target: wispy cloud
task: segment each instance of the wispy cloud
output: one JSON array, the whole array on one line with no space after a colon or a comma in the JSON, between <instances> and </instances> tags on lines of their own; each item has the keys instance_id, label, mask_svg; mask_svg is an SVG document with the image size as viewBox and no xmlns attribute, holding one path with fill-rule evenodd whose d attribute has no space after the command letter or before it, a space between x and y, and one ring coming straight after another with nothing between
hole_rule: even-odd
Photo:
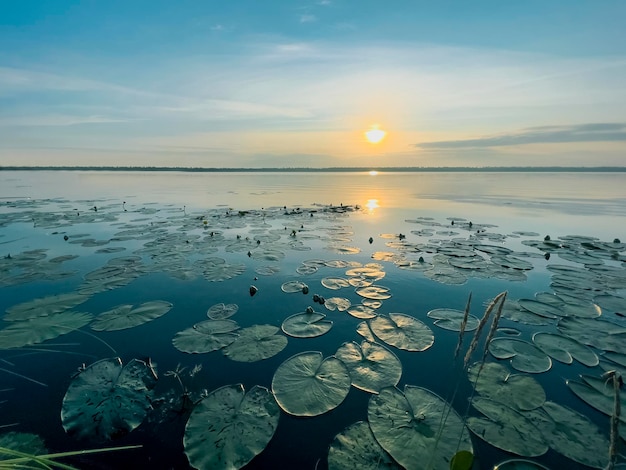
<instances>
[{"instance_id":1,"label":"wispy cloud","mask_svg":"<svg viewBox=\"0 0 626 470\"><path fill-rule=\"evenodd\" d=\"M311 23L317 21L317 17L315 15L311 14L301 14L299 18L300 23Z\"/></svg>"},{"instance_id":2,"label":"wispy cloud","mask_svg":"<svg viewBox=\"0 0 626 470\"><path fill-rule=\"evenodd\" d=\"M589 123L580 125L564 126L551 126L531 127L515 133L511 133L473 139L452 140L416 143L416 147L427 149L484 148L533 144L558 143L589 142L607 142L626 141L626 123Z\"/></svg>"}]
</instances>

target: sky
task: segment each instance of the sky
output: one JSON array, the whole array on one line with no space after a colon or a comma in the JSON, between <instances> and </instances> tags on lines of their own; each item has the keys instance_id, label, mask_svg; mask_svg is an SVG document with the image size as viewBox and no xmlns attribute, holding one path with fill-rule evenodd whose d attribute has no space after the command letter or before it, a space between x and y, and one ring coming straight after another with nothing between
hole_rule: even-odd
<instances>
[{"instance_id":1,"label":"sky","mask_svg":"<svg viewBox=\"0 0 626 470\"><path fill-rule=\"evenodd\" d=\"M210 0L0 0L0 165L47 165L209 167L248 168L269 167L626 166L626 0L456 0L394 0L386 2L367 0L231 0L219 2ZM387 133L377 145L367 141L364 132L376 125Z\"/></svg>"}]
</instances>

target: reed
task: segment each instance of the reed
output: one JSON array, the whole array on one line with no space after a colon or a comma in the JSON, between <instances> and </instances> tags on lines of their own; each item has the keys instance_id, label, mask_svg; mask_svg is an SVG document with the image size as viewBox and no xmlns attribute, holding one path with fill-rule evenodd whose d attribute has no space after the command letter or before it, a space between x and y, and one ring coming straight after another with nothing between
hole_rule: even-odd
<instances>
[{"instance_id":1,"label":"reed","mask_svg":"<svg viewBox=\"0 0 626 470\"><path fill-rule=\"evenodd\" d=\"M472 297L472 292L470 292L467 303L465 308L464 315L461 325L460 330L458 342L455 350L454 357L455 361L461 348L464 334L468 319L470 310L470 306Z\"/></svg>"},{"instance_id":2,"label":"reed","mask_svg":"<svg viewBox=\"0 0 626 470\"><path fill-rule=\"evenodd\" d=\"M612 381L614 396L614 404L610 422L610 440L608 458L608 463L604 470L614 470L617 459L617 443L619 439L619 426L621 411L620 392L620 388L623 382L620 373L614 370L606 372L603 376L607 381Z\"/></svg>"}]
</instances>

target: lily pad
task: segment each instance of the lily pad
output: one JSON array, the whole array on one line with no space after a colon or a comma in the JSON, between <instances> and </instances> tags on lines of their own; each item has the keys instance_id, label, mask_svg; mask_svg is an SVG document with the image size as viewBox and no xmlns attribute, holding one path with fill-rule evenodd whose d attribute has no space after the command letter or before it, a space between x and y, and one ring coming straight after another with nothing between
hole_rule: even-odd
<instances>
[{"instance_id":1,"label":"lily pad","mask_svg":"<svg viewBox=\"0 0 626 470\"><path fill-rule=\"evenodd\" d=\"M356 293L362 297L369 299L378 300L385 300L391 298L391 294L389 293L389 289L385 287L372 285L373 286L362 287L357 289Z\"/></svg>"},{"instance_id":2,"label":"lily pad","mask_svg":"<svg viewBox=\"0 0 626 470\"><path fill-rule=\"evenodd\" d=\"M376 342L376 339L368 323L364 321L360 322L357 326L356 332L361 336L368 341L373 342L371 343Z\"/></svg>"},{"instance_id":3,"label":"lily pad","mask_svg":"<svg viewBox=\"0 0 626 470\"><path fill-rule=\"evenodd\" d=\"M551 470L546 467L538 463L534 462L530 460L522 459L509 459L494 466L493 470Z\"/></svg>"},{"instance_id":4,"label":"lily pad","mask_svg":"<svg viewBox=\"0 0 626 470\"><path fill-rule=\"evenodd\" d=\"M530 416L545 440L552 449L572 460L587 466L600 469L605 468L608 461L608 452L598 452L609 448L609 441L596 425L585 416L575 411L554 402L548 401L540 409L534 410Z\"/></svg>"},{"instance_id":5,"label":"lily pad","mask_svg":"<svg viewBox=\"0 0 626 470\"><path fill-rule=\"evenodd\" d=\"M333 409L340 405L348 394L351 384L350 375L346 366L342 361L332 355L324 359L321 352L313 351L308 351L294 355L282 363L275 372L272 381L272 390L279 405L286 413L297 416L317 416Z\"/></svg>"},{"instance_id":6,"label":"lily pad","mask_svg":"<svg viewBox=\"0 0 626 470\"><path fill-rule=\"evenodd\" d=\"M559 320L557 327L561 333L582 343L606 351L610 351L623 354L626 354L626 328L620 326L610 322L597 319L578 318L566 317Z\"/></svg>"},{"instance_id":7,"label":"lily pad","mask_svg":"<svg viewBox=\"0 0 626 470\"><path fill-rule=\"evenodd\" d=\"M246 393L242 384L224 386L213 391L194 408L185 427L184 442L185 453L194 469L238 469L243 467L257 455L263 451L273 436L278 425L280 411L271 393L265 388L257 385Z\"/></svg>"},{"instance_id":8,"label":"lily pad","mask_svg":"<svg viewBox=\"0 0 626 470\"><path fill-rule=\"evenodd\" d=\"M582 375L583 382L568 380L565 382L572 392L582 400L595 409L609 416L613 414L614 400L613 384L600 378ZM622 393L620 396L621 406L622 410L626 408L626 394ZM619 419L626 424L626 417L622 414Z\"/></svg>"},{"instance_id":9,"label":"lily pad","mask_svg":"<svg viewBox=\"0 0 626 470\"><path fill-rule=\"evenodd\" d=\"M407 351L424 351L432 346L434 342L434 336L432 330L422 322L411 316L400 313L391 313L387 316L381 315L369 320L369 325L373 333L380 339L388 344Z\"/></svg>"},{"instance_id":10,"label":"lily pad","mask_svg":"<svg viewBox=\"0 0 626 470\"><path fill-rule=\"evenodd\" d=\"M379 444L401 465L408 470L449 470L450 461L458 450L473 451L469 434L460 416L442 398L430 391L420 387L406 385L403 393L395 387L383 388L379 394L371 396L368 406L368 420L372 431Z\"/></svg>"},{"instance_id":11,"label":"lily pad","mask_svg":"<svg viewBox=\"0 0 626 470\"><path fill-rule=\"evenodd\" d=\"M402 375L402 364L396 355L381 345L367 341L363 341L360 346L357 342L345 343L336 351L335 356L343 362L347 367L350 373L352 385L359 389L372 393L378 393L382 388L397 385Z\"/></svg>"},{"instance_id":12,"label":"lily pad","mask_svg":"<svg viewBox=\"0 0 626 470\"><path fill-rule=\"evenodd\" d=\"M567 364L571 364L574 359L589 367L593 367L599 364L599 358L591 349L571 338L565 336L543 332L538 332L533 335L533 343L537 346L545 353L554 359Z\"/></svg>"},{"instance_id":13,"label":"lily pad","mask_svg":"<svg viewBox=\"0 0 626 470\"><path fill-rule=\"evenodd\" d=\"M488 348L490 353L498 359L511 359L511 364L517 371L532 373L542 373L548 371L552 366L552 361L545 353L531 343L515 338L495 338L490 343Z\"/></svg>"},{"instance_id":14,"label":"lily pad","mask_svg":"<svg viewBox=\"0 0 626 470\"><path fill-rule=\"evenodd\" d=\"M206 353L218 350L231 344L237 339L239 326L237 323L231 320L207 320L196 324L192 327L177 333L173 340L173 344L178 350L188 353Z\"/></svg>"},{"instance_id":15,"label":"lily pad","mask_svg":"<svg viewBox=\"0 0 626 470\"><path fill-rule=\"evenodd\" d=\"M61 414L62 423L65 431L80 438L91 437L101 440L107 440L126 434L139 426L151 408L151 391L157 380L154 370L143 361L134 359L124 366L119 358L102 359L89 366L75 377L70 384L63 400Z\"/></svg>"},{"instance_id":16,"label":"lily pad","mask_svg":"<svg viewBox=\"0 0 626 470\"><path fill-rule=\"evenodd\" d=\"M15 305L7 309L3 319L6 321L20 321L42 316L47 316L68 310L88 300L90 296L77 293L67 293L39 298Z\"/></svg>"},{"instance_id":17,"label":"lily pad","mask_svg":"<svg viewBox=\"0 0 626 470\"><path fill-rule=\"evenodd\" d=\"M546 318L553 319L564 315L560 310L552 305L535 300L531 299L520 299L518 302L521 307L535 314Z\"/></svg>"},{"instance_id":18,"label":"lily pad","mask_svg":"<svg viewBox=\"0 0 626 470\"><path fill-rule=\"evenodd\" d=\"M531 410L539 407L546 401L546 395L542 386L533 378L529 376L516 374L512 375L507 369L500 364L496 363L485 363L480 371L480 363L475 363L468 369L468 377L478 395L507 405L519 411Z\"/></svg>"},{"instance_id":19,"label":"lily pad","mask_svg":"<svg viewBox=\"0 0 626 470\"><path fill-rule=\"evenodd\" d=\"M166 313L174 306L169 302L157 300L144 303L135 308L131 305L127 304L118 306L111 310L104 312L97 316L91 325L91 328L96 331L116 331L135 327L158 318Z\"/></svg>"},{"instance_id":20,"label":"lily pad","mask_svg":"<svg viewBox=\"0 0 626 470\"><path fill-rule=\"evenodd\" d=\"M402 470L402 467L395 462L392 458L377 442L367 422L360 421L349 426L340 433L336 435L329 448L328 461L328 466L329 470L378 470L382 469L397 470Z\"/></svg>"},{"instance_id":21,"label":"lily pad","mask_svg":"<svg viewBox=\"0 0 626 470\"><path fill-rule=\"evenodd\" d=\"M326 319L326 315L318 312L308 312L308 311L293 315L284 320L282 324L282 331L287 335L298 338L311 338L323 335L332 329L333 322Z\"/></svg>"},{"instance_id":22,"label":"lily pad","mask_svg":"<svg viewBox=\"0 0 626 470\"><path fill-rule=\"evenodd\" d=\"M8 432L0 435L0 448L10 449L10 450L29 454L30 455L40 455L47 454L48 451L42 438L36 434L19 432ZM0 449L0 467L3 467L2 460L15 457L4 454ZM17 464L12 468L19 468ZM25 466L28 462L23 462L25 469Z\"/></svg>"},{"instance_id":23,"label":"lily pad","mask_svg":"<svg viewBox=\"0 0 626 470\"><path fill-rule=\"evenodd\" d=\"M232 303L230 304L219 303L210 307L207 312L207 316L211 319L216 320L221 320L229 318L237 312L239 308L237 304Z\"/></svg>"},{"instance_id":24,"label":"lily pad","mask_svg":"<svg viewBox=\"0 0 626 470\"><path fill-rule=\"evenodd\" d=\"M427 317L436 319L433 324L441 328L453 331L461 331L461 324L462 324L465 312L458 310L446 308L433 309L427 313ZM474 331L478 326L479 321L478 318L470 314L468 316L466 325L464 331Z\"/></svg>"},{"instance_id":25,"label":"lily pad","mask_svg":"<svg viewBox=\"0 0 626 470\"><path fill-rule=\"evenodd\" d=\"M369 319L373 318L377 315L375 311L372 307L363 304L351 306L348 310L348 313L352 316L356 318L363 319Z\"/></svg>"},{"instance_id":26,"label":"lily pad","mask_svg":"<svg viewBox=\"0 0 626 470\"><path fill-rule=\"evenodd\" d=\"M475 397L471 404L487 418L471 416L467 419L467 425L474 434L497 448L525 457L535 457L547 453L548 447L539 431L529 419L513 409L499 402L481 397Z\"/></svg>"},{"instance_id":27,"label":"lily pad","mask_svg":"<svg viewBox=\"0 0 626 470\"><path fill-rule=\"evenodd\" d=\"M329 277L321 279L321 284L325 287L332 290L338 290L342 288L349 287L350 283L346 279L333 277Z\"/></svg>"},{"instance_id":28,"label":"lily pad","mask_svg":"<svg viewBox=\"0 0 626 470\"><path fill-rule=\"evenodd\" d=\"M344 311L350 308L351 304L350 300L346 298L336 297L332 297L325 300L324 305L328 310L332 311L336 310L340 311Z\"/></svg>"},{"instance_id":29,"label":"lily pad","mask_svg":"<svg viewBox=\"0 0 626 470\"><path fill-rule=\"evenodd\" d=\"M292 281L289 281L282 284L281 289L283 292L288 293L298 293L296 292L302 293L304 288L308 288L308 286L304 283L300 281L294 281L296 280Z\"/></svg>"},{"instance_id":30,"label":"lily pad","mask_svg":"<svg viewBox=\"0 0 626 470\"><path fill-rule=\"evenodd\" d=\"M277 333L280 331L278 327L271 325L255 325L237 331L238 336L235 341L222 349L223 354L233 361L242 362L254 362L263 360L274 356L283 350L287 345L288 341L286 337Z\"/></svg>"},{"instance_id":31,"label":"lily pad","mask_svg":"<svg viewBox=\"0 0 626 470\"><path fill-rule=\"evenodd\" d=\"M11 322L8 327L0 329L0 349L8 349L41 343L47 340L55 338L81 328L93 320L93 315L88 313L67 311L42 317L35 317L27 320Z\"/></svg>"}]
</instances>

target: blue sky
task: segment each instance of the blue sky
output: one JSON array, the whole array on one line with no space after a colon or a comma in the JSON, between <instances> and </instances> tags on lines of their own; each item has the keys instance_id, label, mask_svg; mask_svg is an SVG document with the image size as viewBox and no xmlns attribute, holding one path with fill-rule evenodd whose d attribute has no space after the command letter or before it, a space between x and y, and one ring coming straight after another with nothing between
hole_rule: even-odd
<instances>
[{"instance_id":1,"label":"blue sky","mask_svg":"<svg viewBox=\"0 0 626 470\"><path fill-rule=\"evenodd\" d=\"M626 2L620 0L436 1L400 0L388 2L333 0L305 1L131 1L8 0L0 2L0 165L133 165L227 167L430 166L585 166L626 165ZM363 132L376 123L388 133L380 144L367 143Z\"/></svg>"}]
</instances>

